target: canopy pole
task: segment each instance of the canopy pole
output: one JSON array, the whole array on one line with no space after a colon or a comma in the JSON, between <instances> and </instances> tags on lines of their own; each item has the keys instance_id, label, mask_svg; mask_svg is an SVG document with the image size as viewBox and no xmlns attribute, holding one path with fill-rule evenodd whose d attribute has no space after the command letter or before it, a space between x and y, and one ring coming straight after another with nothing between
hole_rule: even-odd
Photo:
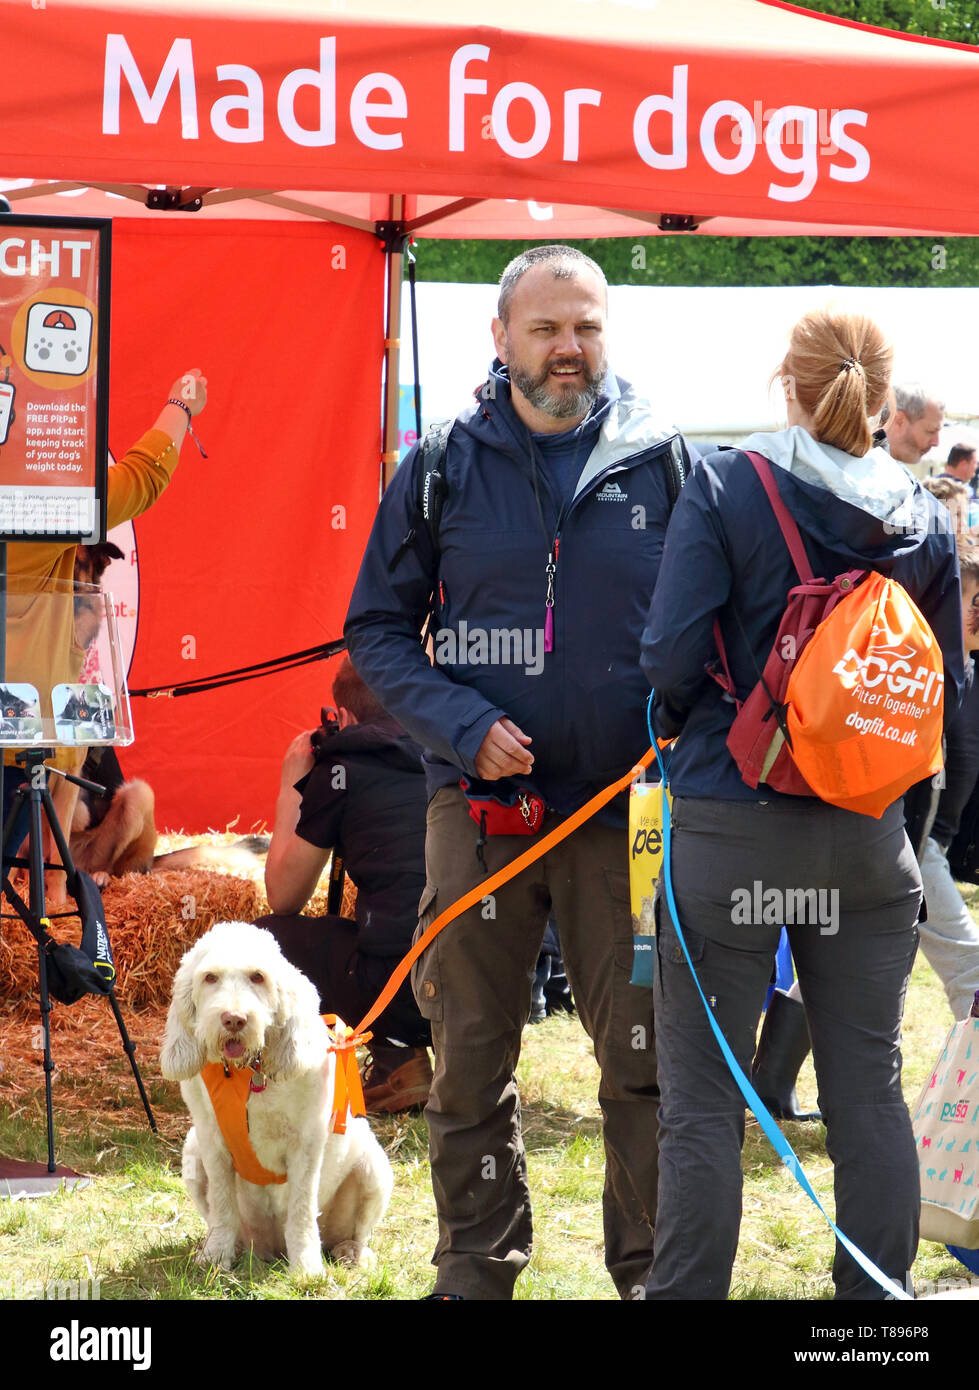
<instances>
[{"instance_id":1,"label":"canopy pole","mask_svg":"<svg viewBox=\"0 0 979 1390\"><path fill-rule=\"evenodd\" d=\"M393 478L400 454L398 436L400 393L400 357L401 297L406 235L404 221L404 195L390 195L390 220L376 224L376 234L382 239L387 257L387 299L385 336L383 437L381 491L385 490Z\"/></svg>"},{"instance_id":2,"label":"canopy pole","mask_svg":"<svg viewBox=\"0 0 979 1390\"><path fill-rule=\"evenodd\" d=\"M405 252L407 264L410 300L410 320L414 393L415 431L417 442L422 440L421 388L419 358L418 325L416 290L416 259L409 244Z\"/></svg>"}]
</instances>

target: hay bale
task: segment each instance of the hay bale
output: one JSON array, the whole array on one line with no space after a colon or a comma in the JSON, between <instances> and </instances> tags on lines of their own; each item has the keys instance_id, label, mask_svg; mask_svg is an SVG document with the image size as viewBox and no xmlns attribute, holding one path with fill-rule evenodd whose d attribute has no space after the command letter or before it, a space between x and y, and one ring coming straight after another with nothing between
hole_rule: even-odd
<instances>
[{"instance_id":1,"label":"hay bale","mask_svg":"<svg viewBox=\"0 0 979 1390\"><path fill-rule=\"evenodd\" d=\"M123 1005L134 1009L168 1002L174 973L183 955L216 921L254 921L265 908L256 882L199 870L130 874L112 881L103 891L107 926L117 969L116 994ZM0 997L15 1000L33 999L37 993L37 959L35 942L21 922L4 918L0 932ZM59 939L78 943L81 929L77 916L55 920L51 934Z\"/></svg>"},{"instance_id":2,"label":"hay bale","mask_svg":"<svg viewBox=\"0 0 979 1390\"><path fill-rule=\"evenodd\" d=\"M256 917L271 914L264 887L265 855L257 850L241 850L241 839L230 831L224 833L212 832L205 836L192 837L179 832L162 835L158 842L158 853L175 853L192 848L205 855L214 854L214 862L198 865L216 873L228 873L254 883L258 892L258 905ZM329 859L303 913L309 916L326 916L331 864ZM340 915L354 920L357 895L357 890L349 877L345 877Z\"/></svg>"},{"instance_id":3,"label":"hay bale","mask_svg":"<svg viewBox=\"0 0 979 1390\"><path fill-rule=\"evenodd\" d=\"M9 920L5 917L0 926L0 997L12 1001L33 997L37 990L37 958L34 940L19 920ZM5 900L3 906L6 912L7 905Z\"/></svg>"},{"instance_id":4,"label":"hay bale","mask_svg":"<svg viewBox=\"0 0 979 1390\"><path fill-rule=\"evenodd\" d=\"M106 921L121 981L119 996L132 1007L168 1002L173 976L184 953L218 921L253 921L260 913L258 888L252 881L201 870L160 871L149 875L128 874L113 882L104 892Z\"/></svg>"}]
</instances>

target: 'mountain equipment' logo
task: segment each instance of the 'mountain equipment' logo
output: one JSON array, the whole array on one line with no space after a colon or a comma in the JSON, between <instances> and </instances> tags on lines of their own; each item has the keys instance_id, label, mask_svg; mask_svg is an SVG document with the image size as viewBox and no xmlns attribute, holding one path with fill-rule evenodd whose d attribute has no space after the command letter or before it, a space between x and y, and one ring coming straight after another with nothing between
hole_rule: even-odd
<instances>
[{"instance_id":1,"label":"'mountain equipment' logo","mask_svg":"<svg viewBox=\"0 0 979 1390\"><path fill-rule=\"evenodd\" d=\"M628 499L628 494L622 489L618 483L609 481L596 493L596 500L607 502L626 502Z\"/></svg>"}]
</instances>

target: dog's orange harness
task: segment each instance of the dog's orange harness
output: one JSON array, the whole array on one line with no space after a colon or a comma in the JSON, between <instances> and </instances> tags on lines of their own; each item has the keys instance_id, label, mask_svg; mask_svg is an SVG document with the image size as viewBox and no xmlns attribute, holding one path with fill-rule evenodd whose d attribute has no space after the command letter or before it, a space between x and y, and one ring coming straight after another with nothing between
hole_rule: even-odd
<instances>
[{"instance_id":1,"label":"dog's orange harness","mask_svg":"<svg viewBox=\"0 0 979 1390\"><path fill-rule=\"evenodd\" d=\"M231 1155L235 1171L246 1181L262 1186L285 1183L288 1176L266 1169L259 1161L250 1140L247 1122L247 1104L254 1073L250 1067L230 1069L221 1063L207 1063L199 1073L208 1091L222 1135Z\"/></svg>"},{"instance_id":2,"label":"dog's orange harness","mask_svg":"<svg viewBox=\"0 0 979 1390\"><path fill-rule=\"evenodd\" d=\"M220 1130L231 1156L235 1171L245 1180L259 1186L285 1183L288 1175L267 1169L258 1160L249 1136L247 1118L248 1095L265 1088L252 1086L257 1072L251 1067L229 1068L222 1063L209 1063L203 1067L200 1074L208 1091ZM370 1033L355 1035L335 1014L322 1015L332 1037L330 1051L337 1053L331 1123L332 1132L345 1133L348 1116L364 1116L366 1112L362 1087L356 1062L355 1047L370 1038Z\"/></svg>"}]
</instances>

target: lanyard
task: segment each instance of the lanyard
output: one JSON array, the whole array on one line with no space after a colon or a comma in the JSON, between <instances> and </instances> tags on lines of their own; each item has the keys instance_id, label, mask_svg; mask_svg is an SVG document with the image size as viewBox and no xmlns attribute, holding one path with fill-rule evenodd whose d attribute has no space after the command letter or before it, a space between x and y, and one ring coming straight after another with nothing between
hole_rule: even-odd
<instances>
[{"instance_id":1,"label":"lanyard","mask_svg":"<svg viewBox=\"0 0 979 1390\"><path fill-rule=\"evenodd\" d=\"M549 540L545 570L546 588L545 607L544 652L553 651L553 612L555 597L555 581L559 552L561 528L574 497L578 480L577 461L584 434L585 420L578 426L578 437L571 465L572 484L568 494L560 508L553 536ZM534 492L541 527L546 540L549 533L544 517L540 494L537 448L529 427L527 434Z\"/></svg>"}]
</instances>

